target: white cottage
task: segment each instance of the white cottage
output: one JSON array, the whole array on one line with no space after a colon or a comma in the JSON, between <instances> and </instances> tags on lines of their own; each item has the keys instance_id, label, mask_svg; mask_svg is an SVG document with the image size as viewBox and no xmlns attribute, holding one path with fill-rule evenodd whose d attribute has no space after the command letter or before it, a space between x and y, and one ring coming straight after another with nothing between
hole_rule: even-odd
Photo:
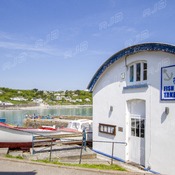
<instances>
[{"instance_id":1,"label":"white cottage","mask_svg":"<svg viewBox=\"0 0 175 175\"><path fill-rule=\"evenodd\" d=\"M175 46L158 43L145 43L129 47L118 52L112 56L99 68L90 82L88 88L93 94L93 148L95 151L110 157L111 155L111 144L107 144L95 141L127 142L127 145L119 144L116 143L114 147L114 158L127 162L134 162L143 166L147 169L154 172L172 175L175 173Z\"/></svg>"}]
</instances>

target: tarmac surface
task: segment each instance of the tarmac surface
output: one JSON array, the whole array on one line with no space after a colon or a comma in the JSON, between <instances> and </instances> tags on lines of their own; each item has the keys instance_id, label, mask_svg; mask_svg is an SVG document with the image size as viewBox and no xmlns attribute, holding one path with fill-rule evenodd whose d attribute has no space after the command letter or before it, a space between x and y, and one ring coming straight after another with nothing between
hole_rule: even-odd
<instances>
[{"instance_id":1,"label":"tarmac surface","mask_svg":"<svg viewBox=\"0 0 175 175\"><path fill-rule=\"evenodd\" d=\"M112 174L119 175L142 175L151 174L135 166L115 160L113 160L113 164L116 164L126 169L127 172L104 170L91 169L75 167L54 165L55 164L50 164L35 162L32 160L42 160L49 159L50 157L49 147L39 147L34 149L34 154L29 153L31 152L16 151L9 152L7 148L0 148L0 175L57 175L70 175L68 174L80 175L84 174L85 175L114 175ZM57 145L59 144L53 146L53 150L52 154L51 159L57 161L64 163L68 163L79 164L80 162L80 153L81 147L77 145ZM102 164L111 165L111 159L96 153L87 147L86 150L82 149L82 156L81 163L94 164ZM17 157L19 156L25 158L22 160L11 158L7 158L4 156L8 153L11 157Z\"/></svg>"},{"instance_id":2,"label":"tarmac surface","mask_svg":"<svg viewBox=\"0 0 175 175\"><path fill-rule=\"evenodd\" d=\"M61 166L49 164L39 163L28 161L13 159L6 158L0 157L0 175L70 175L84 175L127 175L146 175L146 173L141 173L125 172L113 171L109 171L90 169L86 169L75 167Z\"/></svg>"}]
</instances>

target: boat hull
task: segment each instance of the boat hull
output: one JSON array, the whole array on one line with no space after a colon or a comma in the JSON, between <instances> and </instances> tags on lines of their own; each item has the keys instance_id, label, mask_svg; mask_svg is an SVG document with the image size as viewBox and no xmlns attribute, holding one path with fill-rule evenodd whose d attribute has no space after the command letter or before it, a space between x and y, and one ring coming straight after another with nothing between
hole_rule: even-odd
<instances>
[{"instance_id":1,"label":"boat hull","mask_svg":"<svg viewBox=\"0 0 175 175\"><path fill-rule=\"evenodd\" d=\"M6 125L1 123L0 126L0 148L18 148L22 149L31 148L33 143L41 143L46 141L44 139L48 139L51 141L53 137L54 141L55 139L65 135L70 135L76 133L74 130L74 132L69 130L53 130L55 131L44 129L39 129L21 128L17 128ZM36 140L36 137L38 137L45 138L43 139L42 139Z\"/></svg>"},{"instance_id":2,"label":"boat hull","mask_svg":"<svg viewBox=\"0 0 175 175\"><path fill-rule=\"evenodd\" d=\"M0 148L6 148L4 147L13 148L23 148L30 147L32 146L33 134L23 131L18 130L13 128L9 128L4 126L0 126Z\"/></svg>"},{"instance_id":3,"label":"boat hull","mask_svg":"<svg viewBox=\"0 0 175 175\"><path fill-rule=\"evenodd\" d=\"M24 150L28 149L32 147L32 142L18 142L20 143L14 142L0 142L0 148L4 148L15 149L20 149Z\"/></svg>"}]
</instances>

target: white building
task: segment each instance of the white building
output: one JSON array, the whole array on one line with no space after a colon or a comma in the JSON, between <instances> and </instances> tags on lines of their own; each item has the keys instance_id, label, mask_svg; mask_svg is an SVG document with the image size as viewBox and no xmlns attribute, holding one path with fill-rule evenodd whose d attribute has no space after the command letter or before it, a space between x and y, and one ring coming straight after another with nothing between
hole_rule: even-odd
<instances>
[{"instance_id":1,"label":"white building","mask_svg":"<svg viewBox=\"0 0 175 175\"><path fill-rule=\"evenodd\" d=\"M38 103L38 104L43 103L43 99L39 98L40 99L33 99L33 102Z\"/></svg>"},{"instance_id":2,"label":"white building","mask_svg":"<svg viewBox=\"0 0 175 175\"><path fill-rule=\"evenodd\" d=\"M88 98L85 99L86 102L89 102L92 101Z\"/></svg>"},{"instance_id":3,"label":"white building","mask_svg":"<svg viewBox=\"0 0 175 175\"><path fill-rule=\"evenodd\" d=\"M26 101L28 100L23 97L13 97L15 98L10 98L11 100L18 101Z\"/></svg>"},{"instance_id":4,"label":"white building","mask_svg":"<svg viewBox=\"0 0 175 175\"><path fill-rule=\"evenodd\" d=\"M98 152L107 156L111 157L111 144L100 143L95 141L127 142L127 145L115 143L114 148L114 158L127 162L134 162L143 166L151 171L169 175L174 174L175 166L175 99L175 46L158 43L146 43L129 47L118 52L109 58L97 71L88 86L88 89L93 92L93 149Z\"/></svg>"},{"instance_id":5,"label":"white building","mask_svg":"<svg viewBox=\"0 0 175 175\"><path fill-rule=\"evenodd\" d=\"M82 99L76 99L76 102L82 102Z\"/></svg>"}]
</instances>

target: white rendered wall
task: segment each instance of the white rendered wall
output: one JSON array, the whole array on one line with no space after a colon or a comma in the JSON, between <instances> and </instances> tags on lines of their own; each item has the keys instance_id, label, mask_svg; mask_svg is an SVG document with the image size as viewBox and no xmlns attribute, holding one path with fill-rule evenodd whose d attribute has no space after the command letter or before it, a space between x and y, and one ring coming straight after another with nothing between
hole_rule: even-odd
<instances>
[{"instance_id":1,"label":"white rendered wall","mask_svg":"<svg viewBox=\"0 0 175 175\"><path fill-rule=\"evenodd\" d=\"M103 76L98 82L93 92L93 130L93 138L94 140L115 141L125 141L125 100L121 101L121 96L122 92L123 82L120 82L120 76L119 76L121 71L125 71L125 68L123 62L118 61L117 63L113 64L109 70L103 74ZM99 133L98 130L99 123L103 123L107 124L116 125L120 127L123 127L123 132L118 132L117 130L116 136L114 136L107 134ZM93 145L93 149L99 151L100 151L106 154L111 155L112 150L111 152L112 145L110 144L94 143ZM122 145L115 144L115 147L114 156L118 157L123 160L125 160L125 147L126 146ZM113 110L110 114L110 106L113 106ZM117 70L116 68L117 65Z\"/></svg>"},{"instance_id":2,"label":"white rendered wall","mask_svg":"<svg viewBox=\"0 0 175 175\"><path fill-rule=\"evenodd\" d=\"M93 90L93 127L94 131L93 140L116 141L124 141L128 142L128 146L120 145L115 145L115 149L114 156L115 156L123 160L128 160L129 142L129 128L128 123L129 119L129 115L127 107L127 101L134 99L138 99L145 100L146 104L146 110L145 143L145 167L150 166L152 170L162 173L169 174L173 174L173 170L175 166L175 154L174 150L175 146L175 102L166 102L160 101L160 93L161 67L171 65L175 65L175 56L162 52L143 52L129 56L125 59L123 58L117 61L106 70L100 78L96 84ZM148 88L132 89L123 90L123 87L125 87L127 83L127 67L125 66L125 62L128 66L131 62L142 60L147 61L148 69L148 81L147 79ZM116 136L113 136L106 134L99 133L98 129L99 123L111 124L117 126ZM111 144L96 143L96 141L93 145L93 149L104 153L110 155L111 153ZM169 107L169 113L166 117L164 114L165 107ZM121 73L125 72L126 78L121 80ZM117 127L123 127L123 132L119 132ZM114 111L110 112L110 106L113 106L113 110Z\"/></svg>"}]
</instances>

